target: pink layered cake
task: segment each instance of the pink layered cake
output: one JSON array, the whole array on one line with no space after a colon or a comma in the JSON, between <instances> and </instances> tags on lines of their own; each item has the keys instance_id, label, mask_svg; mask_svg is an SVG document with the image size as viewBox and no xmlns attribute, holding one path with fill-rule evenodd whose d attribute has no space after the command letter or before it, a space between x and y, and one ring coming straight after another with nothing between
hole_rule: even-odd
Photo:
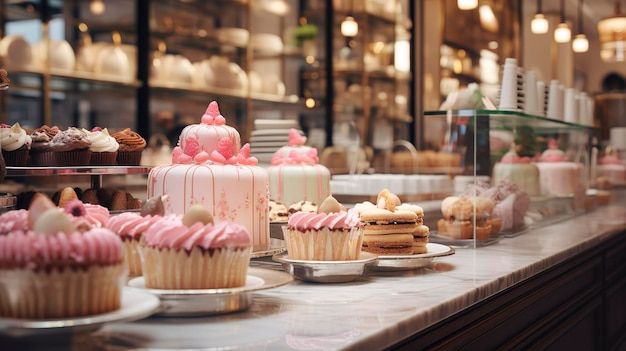
<instances>
[{"instance_id":1,"label":"pink layered cake","mask_svg":"<svg viewBox=\"0 0 626 351\"><path fill-rule=\"evenodd\" d=\"M578 163L568 161L564 152L558 148L556 140L550 138L548 149L543 152L539 159L539 162L535 163L539 170L541 194L553 196L568 196L576 193L581 190L582 184L583 166Z\"/></svg>"},{"instance_id":2,"label":"pink layered cake","mask_svg":"<svg viewBox=\"0 0 626 351\"><path fill-rule=\"evenodd\" d=\"M529 196L540 196L540 191L539 170L537 166L532 163L532 158L525 156L519 156L515 150L511 150L502 157L501 161L496 163L493 168L492 181L495 186L506 180L515 184L525 191Z\"/></svg>"},{"instance_id":3,"label":"pink layered cake","mask_svg":"<svg viewBox=\"0 0 626 351\"><path fill-rule=\"evenodd\" d=\"M613 155L602 156L598 161L597 170L597 175L604 178L609 181L610 185L615 186L621 186L626 185L626 164L620 160L617 156Z\"/></svg>"},{"instance_id":4,"label":"pink layered cake","mask_svg":"<svg viewBox=\"0 0 626 351\"><path fill-rule=\"evenodd\" d=\"M184 214L193 204L200 204L209 209L217 222L226 221L238 223L246 227L251 234L255 246L269 246L269 217L268 175L265 170L257 165L257 160L249 155L249 144L240 147L240 135L234 128L227 126L225 118L221 115L216 102L211 102L202 118L200 123L187 126L181 133L178 146L173 149L172 164L157 166L149 173L147 194L149 199L156 196L168 195L169 200L165 207L165 214Z\"/></svg>"},{"instance_id":5,"label":"pink layered cake","mask_svg":"<svg viewBox=\"0 0 626 351\"><path fill-rule=\"evenodd\" d=\"M271 162L272 166L268 168L270 197L271 199L285 203L287 205L299 201L309 201L316 204L319 204L330 195L330 171L324 166L319 164L319 159L317 153L317 149L304 145L306 141L306 137L301 136L295 129L291 129L289 133L289 138L288 145L281 148L273 155Z\"/></svg>"}]
</instances>

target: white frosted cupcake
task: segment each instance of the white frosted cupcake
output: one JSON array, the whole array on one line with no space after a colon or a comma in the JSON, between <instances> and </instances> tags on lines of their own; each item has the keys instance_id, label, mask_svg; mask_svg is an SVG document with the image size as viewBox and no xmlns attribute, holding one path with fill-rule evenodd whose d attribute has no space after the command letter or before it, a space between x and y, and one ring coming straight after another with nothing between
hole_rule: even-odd
<instances>
[{"instance_id":1,"label":"white frosted cupcake","mask_svg":"<svg viewBox=\"0 0 626 351\"><path fill-rule=\"evenodd\" d=\"M251 235L243 225L224 221L213 224L213 217L207 209L199 205L194 205L182 217L178 215L169 215L164 217L149 228L144 234L139 247L146 287L160 289L202 289L231 288L245 285L252 245Z\"/></svg>"},{"instance_id":2,"label":"white frosted cupcake","mask_svg":"<svg viewBox=\"0 0 626 351\"><path fill-rule=\"evenodd\" d=\"M363 239L363 231L357 213L352 209L346 210L334 197L330 196L320 204L317 213L303 212L293 213L289 218L287 226L283 226L283 234L286 241L289 258L297 260L332 261L359 260Z\"/></svg>"}]
</instances>

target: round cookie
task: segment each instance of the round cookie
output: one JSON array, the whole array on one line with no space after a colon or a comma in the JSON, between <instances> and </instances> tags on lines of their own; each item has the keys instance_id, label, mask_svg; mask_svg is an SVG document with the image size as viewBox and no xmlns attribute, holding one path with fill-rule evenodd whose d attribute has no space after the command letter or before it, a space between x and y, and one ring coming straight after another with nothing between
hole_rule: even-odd
<instances>
[{"instance_id":1,"label":"round cookie","mask_svg":"<svg viewBox=\"0 0 626 351\"><path fill-rule=\"evenodd\" d=\"M406 233L410 234L414 232L418 223L417 224L418 218L415 212L404 210L397 210L393 212L384 209L376 209L366 210L360 214L361 221L364 223L364 231L365 235L374 234L397 234Z\"/></svg>"},{"instance_id":2,"label":"round cookie","mask_svg":"<svg viewBox=\"0 0 626 351\"><path fill-rule=\"evenodd\" d=\"M413 234L384 234L382 235L365 235L363 239L362 250L371 253L383 255L409 255L413 253Z\"/></svg>"},{"instance_id":3,"label":"round cookie","mask_svg":"<svg viewBox=\"0 0 626 351\"><path fill-rule=\"evenodd\" d=\"M419 225L415 232L413 234L413 254L420 254L427 253L428 249L427 248L429 233L429 227L425 225Z\"/></svg>"}]
</instances>

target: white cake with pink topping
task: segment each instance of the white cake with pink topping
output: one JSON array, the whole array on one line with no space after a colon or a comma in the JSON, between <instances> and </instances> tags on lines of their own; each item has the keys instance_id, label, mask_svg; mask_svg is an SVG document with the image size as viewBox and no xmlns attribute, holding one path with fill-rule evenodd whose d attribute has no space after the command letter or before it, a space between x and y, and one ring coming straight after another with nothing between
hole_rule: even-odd
<instances>
[{"instance_id":1,"label":"white cake with pink topping","mask_svg":"<svg viewBox=\"0 0 626 351\"><path fill-rule=\"evenodd\" d=\"M306 137L301 136L296 129L290 129L288 145L280 148L273 156L271 162L272 166L268 167L270 198L288 205L300 201L309 201L318 205L330 195L330 171L324 166L319 164L317 149L305 145Z\"/></svg>"},{"instance_id":2,"label":"white cake with pink topping","mask_svg":"<svg viewBox=\"0 0 626 351\"><path fill-rule=\"evenodd\" d=\"M548 148L541 155L538 162L535 163L539 170L540 186L542 195L553 196L570 196L582 191L583 183L582 177L583 175L583 166L579 163L568 161L564 152L558 148L556 140L550 139Z\"/></svg>"},{"instance_id":3,"label":"white cake with pink topping","mask_svg":"<svg viewBox=\"0 0 626 351\"><path fill-rule=\"evenodd\" d=\"M492 180L494 187L504 181L508 181L518 186L531 196L539 196L540 194L539 169L532 163L532 158L525 156L519 156L514 149L512 149L504 155L500 161L495 164L493 168Z\"/></svg>"},{"instance_id":4,"label":"white cake with pink topping","mask_svg":"<svg viewBox=\"0 0 626 351\"><path fill-rule=\"evenodd\" d=\"M212 212L216 221L226 221L238 223L245 226L252 235L254 247L258 248L269 247L269 215L268 172L258 165L256 158L250 156L250 148L248 144L240 147L240 134L233 128L226 125L226 120L220 113L217 103L213 101L209 105L199 124L188 125L182 132L179 141L172 154L172 164L158 166L152 169L148 178L147 197L151 198L155 196L168 195L168 200L165 206L165 213L184 214L193 204L201 204Z\"/></svg>"}]
</instances>

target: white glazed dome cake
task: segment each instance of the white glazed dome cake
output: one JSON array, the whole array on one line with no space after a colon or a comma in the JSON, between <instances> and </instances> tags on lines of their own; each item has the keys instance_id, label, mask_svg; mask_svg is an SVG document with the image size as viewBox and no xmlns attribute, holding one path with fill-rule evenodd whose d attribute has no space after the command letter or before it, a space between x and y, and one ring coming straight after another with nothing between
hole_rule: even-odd
<instances>
[{"instance_id":1,"label":"white glazed dome cake","mask_svg":"<svg viewBox=\"0 0 626 351\"><path fill-rule=\"evenodd\" d=\"M266 170L258 166L256 158L250 156L250 148L248 144L240 148L240 135L234 128L225 125L225 118L221 116L216 102L211 102L200 124L190 125L181 133L179 144L172 152L172 164L157 166L149 172L147 195L149 199L155 196L168 195L169 200L165 205L165 214L184 214L193 204L201 204L212 212L216 221L226 221L238 223L245 226L252 235L254 247L260 248L269 246L269 214L268 175Z\"/></svg>"},{"instance_id":2,"label":"white glazed dome cake","mask_svg":"<svg viewBox=\"0 0 626 351\"><path fill-rule=\"evenodd\" d=\"M296 129L290 129L288 145L280 148L273 156L271 162L272 166L268 167L270 198L288 205L298 201L309 201L318 205L330 195L330 171L324 166L319 164L317 149L304 145L307 139L300 135Z\"/></svg>"}]
</instances>

